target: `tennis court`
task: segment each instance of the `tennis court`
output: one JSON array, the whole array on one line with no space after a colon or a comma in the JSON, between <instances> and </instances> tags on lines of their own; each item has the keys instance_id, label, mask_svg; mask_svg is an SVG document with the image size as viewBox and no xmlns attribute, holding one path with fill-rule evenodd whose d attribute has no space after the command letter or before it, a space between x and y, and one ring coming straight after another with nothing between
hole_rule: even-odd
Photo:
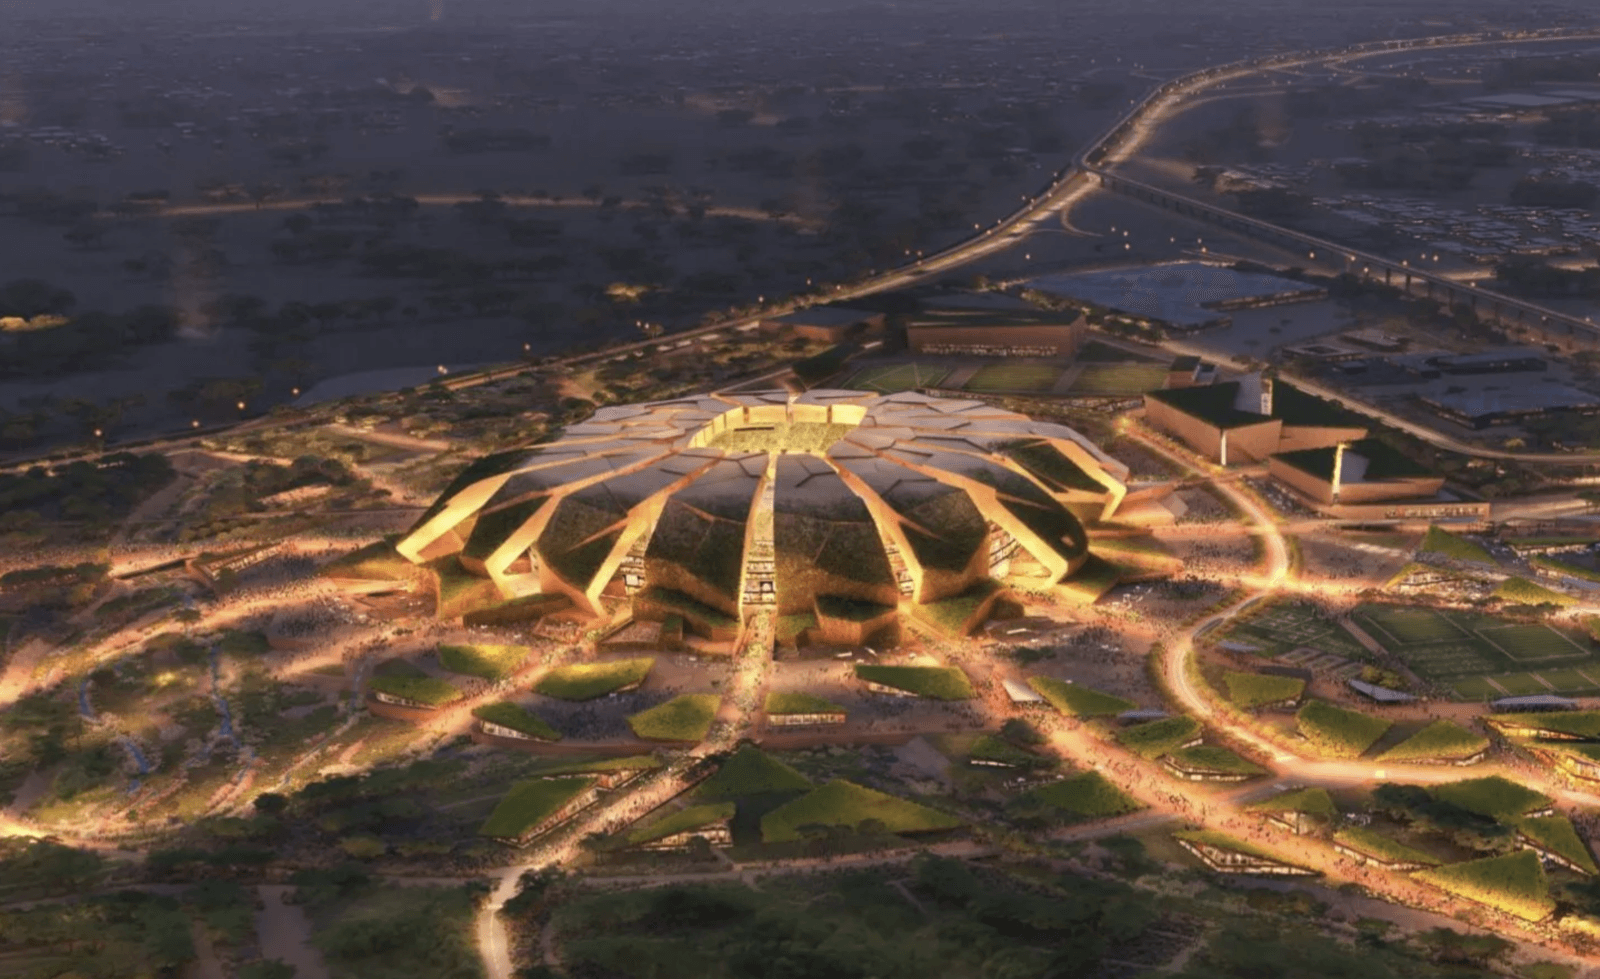
<instances>
[{"instance_id":1,"label":"tennis court","mask_svg":"<svg viewBox=\"0 0 1600 979\"><path fill-rule=\"evenodd\" d=\"M873 391L888 394L928 387L937 387L951 372L951 368L932 364L903 363L878 365L862 368L843 385L848 389Z\"/></svg>"}]
</instances>

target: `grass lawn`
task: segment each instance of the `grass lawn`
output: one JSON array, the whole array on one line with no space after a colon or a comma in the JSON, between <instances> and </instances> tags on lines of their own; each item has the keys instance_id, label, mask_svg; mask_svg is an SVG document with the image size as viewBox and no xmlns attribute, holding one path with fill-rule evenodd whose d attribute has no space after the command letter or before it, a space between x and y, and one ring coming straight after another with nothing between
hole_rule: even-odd
<instances>
[{"instance_id":1,"label":"grass lawn","mask_svg":"<svg viewBox=\"0 0 1600 979\"><path fill-rule=\"evenodd\" d=\"M1582 839L1569 818L1558 815L1522 819L1516 825L1520 833L1544 849L1554 853L1580 867L1584 873L1595 875L1600 873L1589 847Z\"/></svg>"},{"instance_id":2,"label":"grass lawn","mask_svg":"<svg viewBox=\"0 0 1600 979\"><path fill-rule=\"evenodd\" d=\"M1496 563L1488 551L1481 545L1471 540L1433 525L1429 529L1420 546L1421 551L1436 553L1449 558L1492 565Z\"/></svg>"},{"instance_id":3,"label":"grass lawn","mask_svg":"<svg viewBox=\"0 0 1600 979\"><path fill-rule=\"evenodd\" d=\"M1542 669L1539 674L1553 689L1562 694L1573 694L1600 690L1600 684L1589 671L1576 668ZM1596 673L1600 673L1600 669L1591 668Z\"/></svg>"},{"instance_id":4,"label":"grass lawn","mask_svg":"<svg viewBox=\"0 0 1600 979\"><path fill-rule=\"evenodd\" d=\"M782 715L807 714L842 714L846 712L844 708L823 698L801 692L791 692L787 693L770 691L765 698L764 711L769 714Z\"/></svg>"},{"instance_id":5,"label":"grass lawn","mask_svg":"<svg viewBox=\"0 0 1600 979\"><path fill-rule=\"evenodd\" d=\"M1133 702L1074 683L1043 676L1036 676L1028 679L1029 686L1043 697L1062 714L1073 717L1091 717L1116 715L1136 707Z\"/></svg>"},{"instance_id":6,"label":"grass lawn","mask_svg":"<svg viewBox=\"0 0 1600 979\"><path fill-rule=\"evenodd\" d=\"M1338 758L1357 758L1382 737L1393 724L1389 720L1338 707L1325 701L1311 700L1304 705L1296 715L1298 729L1321 753Z\"/></svg>"},{"instance_id":7,"label":"grass lawn","mask_svg":"<svg viewBox=\"0 0 1600 979\"><path fill-rule=\"evenodd\" d=\"M895 393L927 387L937 387L952 372L949 367L933 364L905 363L864 367L841 386L846 389L872 391L882 393Z\"/></svg>"},{"instance_id":8,"label":"grass lawn","mask_svg":"<svg viewBox=\"0 0 1600 979\"><path fill-rule=\"evenodd\" d=\"M1002 364L987 364L979 368L965 384L965 390L983 393L1036 392L1050 389L1062 373L1061 368L1050 364L1006 363Z\"/></svg>"},{"instance_id":9,"label":"grass lawn","mask_svg":"<svg viewBox=\"0 0 1600 979\"><path fill-rule=\"evenodd\" d=\"M1298 699L1304 692L1305 680L1295 677L1250 673L1230 670L1224 673L1223 678L1229 700L1237 706L1246 709Z\"/></svg>"},{"instance_id":10,"label":"grass lawn","mask_svg":"<svg viewBox=\"0 0 1600 979\"><path fill-rule=\"evenodd\" d=\"M1496 775L1438 785L1429 790L1434 797L1475 813L1499 820L1510 820L1550 806L1552 800L1541 793L1500 776Z\"/></svg>"},{"instance_id":11,"label":"grass lawn","mask_svg":"<svg viewBox=\"0 0 1600 979\"><path fill-rule=\"evenodd\" d=\"M629 716L626 720L636 736L648 740L680 742L699 742L708 733L721 700L717 694L685 694L674 698L660 705Z\"/></svg>"},{"instance_id":12,"label":"grass lawn","mask_svg":"<svg viewBox=\"0 0 1600 979\"><path fill-rule=\"evenodd\" d=\"M1302 813L1331 820L1337 816L1338 812L1331 796L1325 788L1311 786L1310 788L1292 789L1248 805L1244 808L1250 811L1268 813Z\"/></svg>"},{"instance_id":13,"label":"grass lawn","mask_svg":"<svg viewBox=\"0 0 1600 979\"><path fill-rule=\"evenodd\" d=\"M1179 840L1291 865L1294 862L1275 852L1217 831L1203 830L1180 831L1172 834L1173 838Z\"/></svg>"},{"instance_id":14,"label":"grass lawn","mask_svg":"<svg viewBox=\"0 0 1600 979\"><path fill-rule=\"evenodd\" d=\"M967 676L957 667L897 666L858 664L854 668L856 677L861 680L905 691L920 697L944 701L970 700L976 695Z\"/></svg>"},{"instance_id":15,"label":"grass lawn","mask_svg":"<svg viewBox=\"0 0 1600 979\"><path fill-rule=\"evenodd\" d=\"M471 645L441 645L438 649L438 658L442 667L450 672L478 677L494 682L510 678L526 660L530 652L529 647L517 645L500 645L475 644Z\"/></svg>"},{"instance_id":16,"label":"grass lawn","mask_svg":"<svg viewBox=\"0 0 1600 979\"><path fill-rule=\"evenodd\" d=\"M367 681L370 690L436 707L446 705L462 698L465 694L448 682L428 676L418 668L402 660L392 660L380 666Z\"/></svg>"},{"instance_id":17,"label":"grass lawn","mask_svg":"<svg viewBox=\"0 0 1600 979\"><path fill-rule=\"evenodd\" d=\"M1068 389L1068 394L1090 396L1136 396L1161 387L1167 376L1167 367L1159 364L1117 363L1088 363L1082 365L1081 370Z\"/></svg>"},{"instance_id":18,"label":"grass lawn","mask_svg":"<svg viewBox=\"0 0 1600 979\"><path fill-rule=\"evenodd\" d=\"M1491 596L1500 599L1510 604L1571 606L1577 604L1577 599L1564 593L1552 590L1521 577L1511 577L1504 580Z\"/></svg>"},{"instance_id":19,"label":"grass lawn","mask_svg":"<svg viewBox=\"0 0 1600 979\"><path fill-rule=\"evenodd\" d=\"M1127 794L1097 771L1088 771L1074 776L1045 784L1029 791L1024 797L1083 819L1104 818L1128 813L1143 808L1142 804Z\"/></svg>"},{"instance_id":20,"label":"grass lawn","mask_svg":"<svg viewBox=\"0 0 1600 979\"><path fill-rule=\"evenodd\" d=\"M1202 745L1188 748L1182 748L1169 752L1166 757L1177 767L1183 770L1211 773L1221 775L1247 775L1252 776L1266 774L1266 769L1228 749L1217 746Z\"/></svg>"},{"instance_id":21,"label":"grass lawn","mask_svg":"<svg viewBox=\"0 0 1600 979\"><path fill-rule=\"evenodd\" d=\"M590 700L644 682L654 664L653 657L639 658L607 662L569 664L553 668L543 675L533 689L538 693L563 700L576 701Z\"/></svg>"},{"instance_id":22,"label":"grass lawn","mask_svg":"<svg viewBox=\"0 0 1600 979\"><path fill-rule=\"evenodd\" d=\"M1489 716L1490 721L1547 731L1555 735L1568 735L1581 740L1600 739L1600 710L1502 714Z\"/></svg>"},{"instance_id":23,"label":"grass lawn","mask_svg":"<svg viewBox=\"0 0 1600 979\"><path fill-rule=\"evenodd\" d=\"M1471 701L1483 701L1495 699L1504 695L1501 691L1489 683L1486 678L1479 676L1474 676L1453 682L1452 688L1460 699Z\"/></svg>"},{"instance_id":24,"label":"grass lawn","mask_svg":"<svg viewBox=\"0 0 1600 979\"><path fill-rule=\"evenodd\" d=\"M1333 839L1361 853L1388 863L1414 863L1429 867L1438 866L1441 861L1433 855L1409 846L1373 830L1357 826L1341 828L1334 833Z\"/></svg>"},{"instance_id":25,"label":"grass lawn","mask_svg":"<svg viewBox=\"0 0 1600 979\"><path fill-rule=\"evenodd\" d=\"M1362 625L1376 627L1368 630L1387 645L1405 645L1437 643L1463 639L1467 634L1451 620L1432 609L1373 605L1365 605L1356 609L1355 616L1362 620Z\"/></svg>"},{"instance_id":26,"label":"grass lawn","mask_svg":"<svg viewBox=\"0 0 1600 979\"><path fill-rule=\"evenodd\" d=\"M727 821L735 815L736 807L732 801L687 807L629 831L626 837L628 844L635 846Z\"/></svg>"},{"instance_id":27,"label":"grass lawn","mask_svg":"<svg viewBox=\"0 0 1600 979\"><path fill-rule=\"evenodd\" d=\"M695 789L696 798L711 800L727 800L766 793L803 792L813 788L813 784L805 776L752 745L741 746L718 770Z\"/></svg>"},{"instance_id":28,"label":"grass lawn","mask_svg":"<svg viewBox=\"0 0 1600 979\"><path fill-rule=\"evenodd\" d=\"M943 812L842 780L835 780L765 814L761 820L762 839L770 843L803 839L802 826L840 826L858 828L865 820L874 820L890 833L913 833L952 829L963 825L961 820Z\"/></svg>"},{"instance_id":29,"label":"grass lawn","mask_svg":"<svg viewBox=\"0 0 1600 979\"><path fill-rule=\"evenodd\" d=\"M997 736L984 734L975 741L968 753L968 760L974 762L991 762L1018 768L1029 769L1049 766L1054 763L1052 759L1021 748Z\"/></svg>"},{"instance_id":30,"label":"grass lawn","mask_svg":"<svg viewBox=\"0 0 1600 979\"><path fill-rule=\"evenodd\" d=\"M1529 849L1514 853L1475 860L1420 872L1415 878L1446 891L1532 921L1543 920L1555 910L1555 903L1550 897L1548 881L1538 856Z\"/></svg>"},{"instance_id":31,"label":"grass lawn","mask_svg":"<svg viewBox=\"0 0 1600 979\"><path fill-rule=\"evenodd\" d=\"M1511 695L1521 696L1550 693L1549 689L1533 673L1522 672L1497 675L1490 677L1494 683Z\"/></svg>"},{"instance_id":32,"label":"grass lawn","mask_svg":"<svg viewBox=\"0 0 1600 979\"><path fill-rule=\"evenodd\" d=\"M594 778L580 776L551 779L536 779L516 783L499 803L479 830L479 835L499 839L517 839L536 828L593 785Z\"/></svg>"},{"instance_id":33,"label":"grass lawn","mask_svg":"<svg viewBox=\"0 0 1600 979\"><path fill-rule=\"evenodd\" d=\"M505 701L475 707L472 711L473 717L517 731L537 739L549 741L559 741L562 736L544 720L517 704Z\"/></svg>"},{"instance_id":34,"label":"grass lawn","mask_svg":"<svg viewBox=\"0 0 1600 979\"><path fill-rule=\"evenodd\" d=\"M1489 739L1451 721L1440 719L1431 723L1377 757L1378 762L1407 762L1429 760L1453 761L1472 757L1487 748Z\"/></svg>"},{"instance_id":35,"label":"grass lawn","mask_svg":"<svg viewBox=\"0 0 1600 979\"><path fill-rule=\"evenodd\" d=\"M1119 744L1144 758L1156 758L1190 743L1200 736L1202 726L1196 719L1186 716L1176 716L1143 723L1119 731L1116 737Z\"/></svg>"}]
</instances>

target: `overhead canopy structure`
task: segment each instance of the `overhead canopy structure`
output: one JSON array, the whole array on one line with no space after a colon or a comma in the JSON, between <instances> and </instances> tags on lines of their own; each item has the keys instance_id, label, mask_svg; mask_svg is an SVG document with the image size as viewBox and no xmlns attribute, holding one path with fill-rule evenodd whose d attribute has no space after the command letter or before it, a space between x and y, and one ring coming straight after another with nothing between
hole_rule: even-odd
<instances>
[{"instance_id":1,"label":"overhead canopy structure","mask_svg":"<svg viewBox=\"0 0 1600 979\"><path fill-rule=\"evenodd\" d=\"M848 623L873 623L902 604L927 605L974 593L980 583L1024 564L1036 576L1060 582L1087 561L1087 536L1073 509L1101 520L1114 514L1126 495L1127 469L1075 431L976 401L815 389L800 396L780 391L704 397L604 408L551 443L482 459L454 481L397 546L401 554L418 564L455 555L466 572L492 580L505 598L537 593L564 593L579 610L602 614L602 596L630 598L636 611L679 613L691 628L737 622L754 606Z\"/></svg>"}]
</instances>

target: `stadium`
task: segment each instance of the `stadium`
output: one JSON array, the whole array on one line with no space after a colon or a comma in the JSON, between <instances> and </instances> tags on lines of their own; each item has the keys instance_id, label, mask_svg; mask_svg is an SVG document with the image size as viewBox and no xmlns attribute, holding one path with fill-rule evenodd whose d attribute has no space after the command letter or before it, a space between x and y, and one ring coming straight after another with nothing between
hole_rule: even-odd
<instances>
[{"instance_id":1,"label":"stadium","mask_svg":"<svg viewBox=\"0 0 1600 979\"><path fill-rule=\"evenodd\" d=\"M708 638L730 638L756 613L812 617L829 641L863 641L912 612L961 632L981 621L1008 577L1054 585L1075 573L1089 557L1084 522L1110 519L1126 497L1127 468L1074 431L976 401L854 391L814 390L713 396L604 408L554 442L483 458L455 480L396 546L404 558L488 581L503 601L532 595L563 596L582 615L615 619L625 611L642 620L680 619L686 631Z\"/></svg>"}]
</instances>

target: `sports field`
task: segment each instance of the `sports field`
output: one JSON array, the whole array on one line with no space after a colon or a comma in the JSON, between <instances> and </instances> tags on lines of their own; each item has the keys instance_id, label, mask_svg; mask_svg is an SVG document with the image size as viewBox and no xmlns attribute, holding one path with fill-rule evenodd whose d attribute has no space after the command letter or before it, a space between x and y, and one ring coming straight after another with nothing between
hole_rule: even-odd
<instances>
[{"instance_id":1,"label":"sports field","mask_svg":"<svg viewBox=\"0 0 1600 979\"><path fill-rule=\"evenodd\" d=\"M1354 622L1419 676L1448 685L1462 699L1479 700L1511 695L1554 693L1569 695L1600 692L1600 650L1582 637L1575 638L1544 624L1511 623L1494 617L1467 612L1403 606L1367 605L1359 607L1352 616Z\"/></svg>"},{"instance_id":2,"label":"sports field","mask_svg":"<svg viewBox=\"0 0 1600 979\"><path fill-rule=\"evenodd\" d=\"M1045 391L1051 388L1062 373L1062 368L1049 364L987 364L977 370L964 386L968 391L997 393Z\"/></svg>"},{"instance_id":3,"label":"sports field","mask_svg":"<svg viewBox=\"0 0 1600 979\"><path fill-rule=\"evenodd\" d=\"M1167 375L1167 366L1145 363L1089 363L1082 365L1079 373L1069 386L1068 393L1075 395L1096 396L1136 396L1161 387Z\"/></svg>"},{"instance_id":4,"label":"sports field","mask_svg":"<svg viewBox=\"0 0 1600 979\"><path fill-rule=\"evenodd\" d=\"M847 389L872 391L889 394L926 387L937 387L951 372L951 368L935 364L913 363L883 364L862 368L843 385Z\"/></svg>"}]
</instances>

